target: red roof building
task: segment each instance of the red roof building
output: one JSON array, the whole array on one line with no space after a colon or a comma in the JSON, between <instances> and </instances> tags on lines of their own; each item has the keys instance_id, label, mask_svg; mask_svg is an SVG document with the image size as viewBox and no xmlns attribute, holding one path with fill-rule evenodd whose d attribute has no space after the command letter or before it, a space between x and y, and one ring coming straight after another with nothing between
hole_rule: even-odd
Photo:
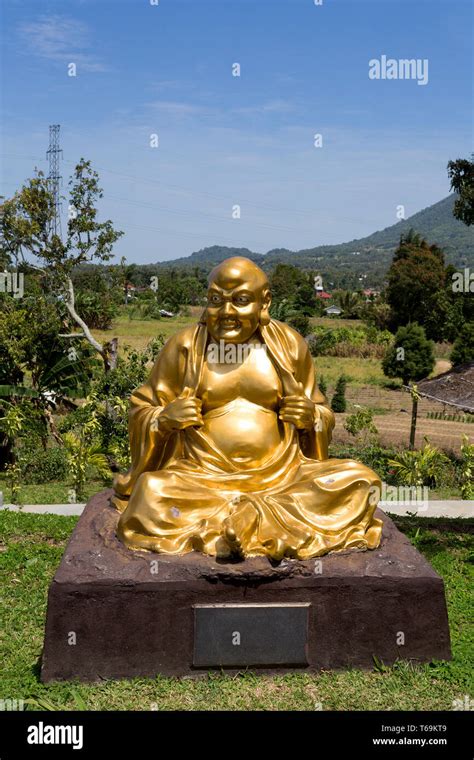
<instances>
[{"instance_id":1,"label":"red roof building","mask_svg":"<svg viewBox=\"0 0 474 760\"><path fill-rule=\"evenodd\" d=\"M316 296L323 299L330 299L332 298L331 294L330 294L325 291L320 291L316 293Z\"/></svg>"}]
</instances>

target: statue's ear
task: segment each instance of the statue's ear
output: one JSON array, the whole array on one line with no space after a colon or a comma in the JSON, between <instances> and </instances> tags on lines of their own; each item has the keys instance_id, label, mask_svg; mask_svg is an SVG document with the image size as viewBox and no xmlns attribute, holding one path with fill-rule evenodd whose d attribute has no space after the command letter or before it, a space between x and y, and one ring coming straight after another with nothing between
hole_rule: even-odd
<instances>
[{"instance_id":1,"label":"statue's ear","mask_svg":"<svg viewBox=\"0 0 474 760\"><path fill-rule=\"evenodd\" d=\"M263 294L262 303L262 308L260 312L259 322L261 326L265 326L270 323L271 319L269 311L271 303L271 294L269 290L265 290Z\"/></svg>"}]
</instances>

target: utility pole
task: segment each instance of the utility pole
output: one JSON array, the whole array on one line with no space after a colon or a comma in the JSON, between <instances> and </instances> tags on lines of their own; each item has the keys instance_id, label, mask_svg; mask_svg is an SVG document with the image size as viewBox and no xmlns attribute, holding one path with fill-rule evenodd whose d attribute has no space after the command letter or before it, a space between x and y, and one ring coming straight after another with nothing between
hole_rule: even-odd
<instances>
[{"instance_id":1,"label":"utility pole","mask_svg":"<svg viewBox=\"0 0 474 760\"><path fill-rule=\"evenodd\" d=\"M55 235L61 237L61 222L60 213L61 209L60 196L60 182L62 178L59 173L59 162L62 151L59 146L59 138L60 124L49 125L49 148L47 151L47 156L49 163L49 170L48 181L49 189L53 197L54 205L54 214L50 223L50 236Z\"/></svg>"}]
</instances>

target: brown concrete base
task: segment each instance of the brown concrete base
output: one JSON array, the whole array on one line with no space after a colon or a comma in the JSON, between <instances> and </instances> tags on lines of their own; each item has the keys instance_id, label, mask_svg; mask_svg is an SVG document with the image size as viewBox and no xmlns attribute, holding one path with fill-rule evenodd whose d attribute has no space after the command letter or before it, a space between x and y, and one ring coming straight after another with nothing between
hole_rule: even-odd
<instances>
[{"instance_id":1,"label":"brown concrete base","mask_svg":"<svg viewBox=\"0 0 474 760\"><path fill-rule=\"evenodd\" d=\"M329 555L312 561L285 560L275 565L263 557L237 562L219 561L198 553L176 557L126 549L114 536L119 513L108 504L111 491L104 491L91 498L73 533L50 587L41 674L42 681L79 679L85 681L142 676L198 674L211 669L193 667L195 605L241 604L248 605L304 603L308 606L306 661L299 669L309 671L350 667L371 668L375 657L387 665L401 658L420 662L450 658L450 641L443 581L387 516L379 512L384 521L382 544L377 550ZM247 663L249 668L261 672L285 672L296 667L283 667L257 666ZM279 634L270 627L263 632L272 651L272 637Z\"/></svg>"}]
</instances>

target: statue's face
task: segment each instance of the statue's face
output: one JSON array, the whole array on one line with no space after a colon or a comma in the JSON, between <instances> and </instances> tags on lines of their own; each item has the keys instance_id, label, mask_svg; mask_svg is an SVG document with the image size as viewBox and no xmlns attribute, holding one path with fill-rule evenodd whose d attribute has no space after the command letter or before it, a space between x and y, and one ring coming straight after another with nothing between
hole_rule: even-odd
<instances>
[{"instance_id":1,"label":"statue's face","mask_svg":"<svg viewBox=\"0 0 474 760\"><path fill-rule=\"evenodd\" d=\"M257 278L253 271L247 272L223 267L210 282L208 291L206 315L207 326L210 334L217 341L223 340L228 343L243 343L249 340L258 328L261 309L270 305L270 295L267 285Z\"/></svg>"}]
</instances>

